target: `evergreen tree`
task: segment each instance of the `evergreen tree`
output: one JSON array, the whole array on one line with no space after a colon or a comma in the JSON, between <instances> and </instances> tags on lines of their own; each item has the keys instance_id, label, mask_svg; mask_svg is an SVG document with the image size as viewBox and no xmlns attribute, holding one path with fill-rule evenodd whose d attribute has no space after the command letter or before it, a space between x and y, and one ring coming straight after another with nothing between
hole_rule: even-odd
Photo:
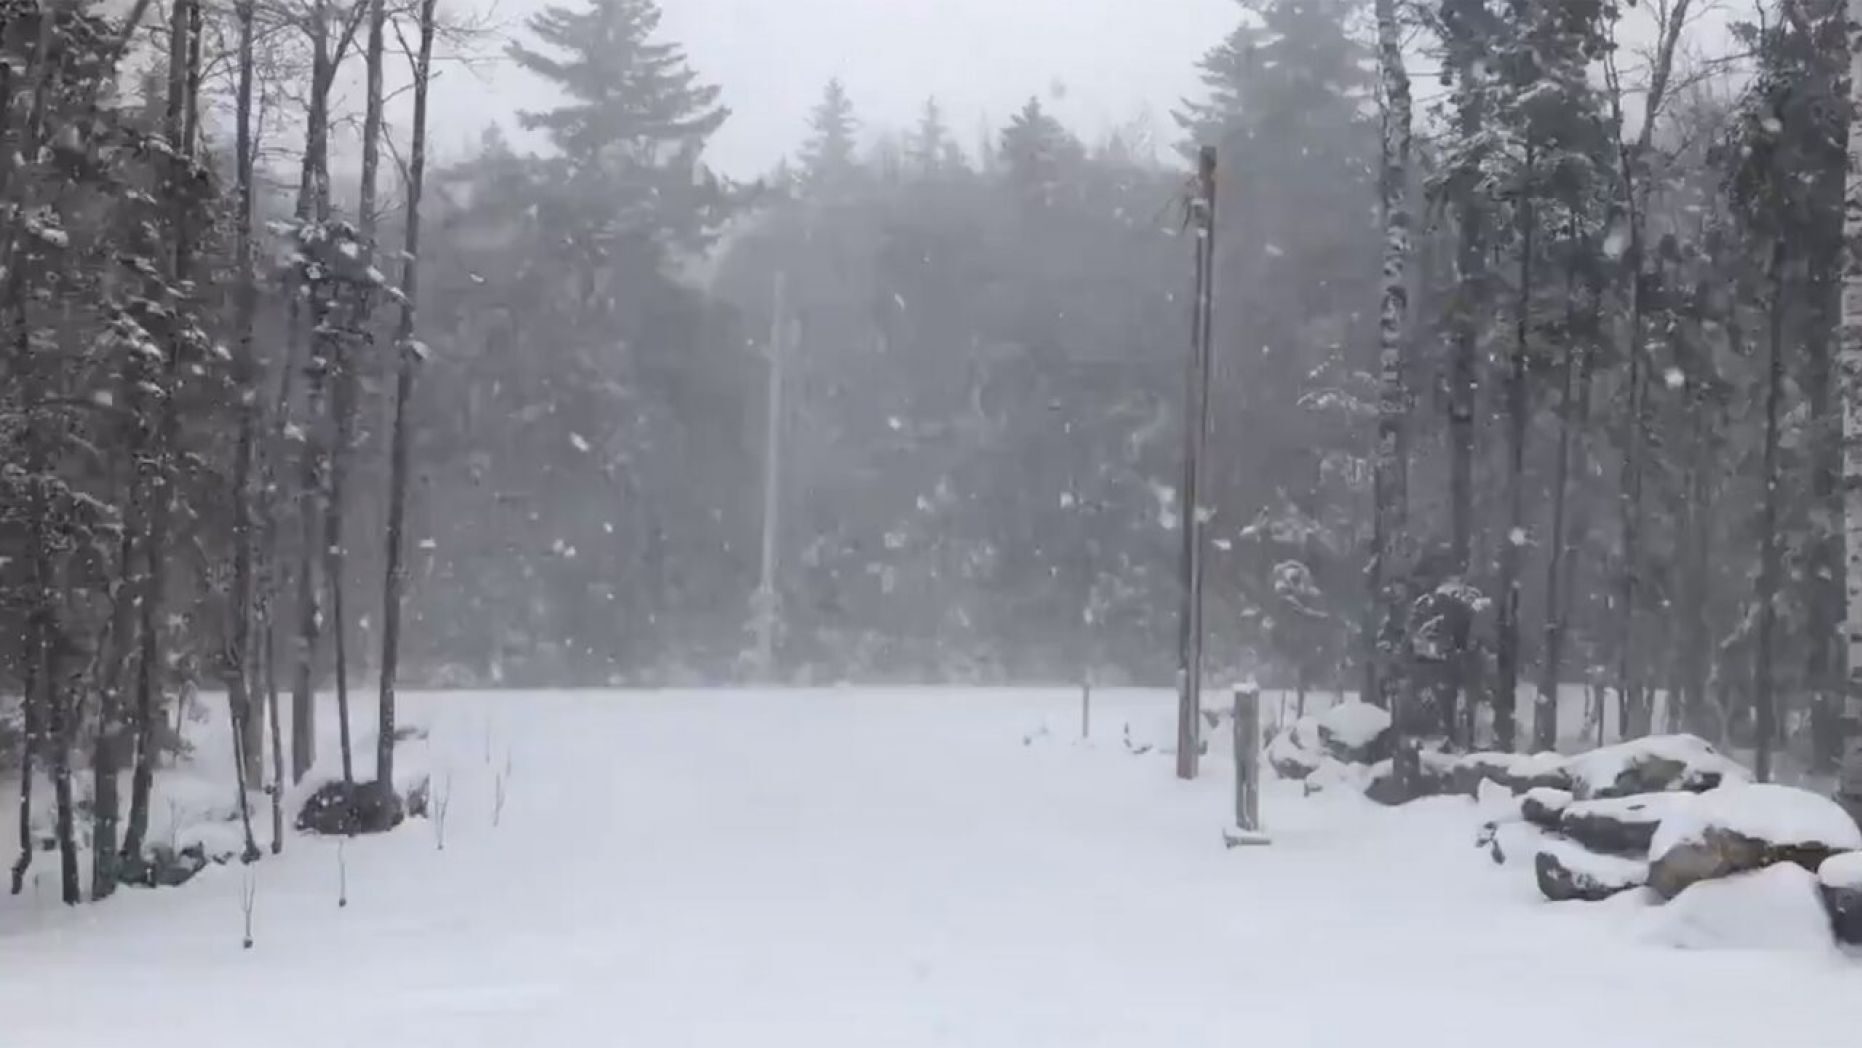
<instances>
[{"instance_id":1,"label":"evergreen tree","mask_svg":"<svg viewBox=\"0 0 1862 1048\"><path fill-rule=\"evenodd\" d=\"M824 89L823 96L809 116L809 134L801 154L803 180L808 192L817 195L829 195L841 193L848 189L858 170L856 133L858 125L852 102L841 79L833 78Z\"/></svg>"},{"instance_id":2,"label":"evergreen tree","mask_svg":"<svg viewBox=\"0 0 1862 1048\"><path fill-rule=\"evenodd\" d=\"M727 119L730 111L718 104L719 88L702 82L677 45L656 40L661 14L656 0L590 0L586 8L551 6L525 21L534 43L512 42L506 51L520 66L557 87L567 99L555 108L519 114L525 127L545 131L567 166L567 180L574 191L566 204L588 210L569 225L585 225L588 214L608 213L608 238L647 236L663 246L697 248L721 219L724 201L720 186L700 168L700 156L707 141Z\"/></svg>"},{"instance_id":3,"label":"evergreen tree","mask_svg":"<svg viewBox=\"0 0 1862 1048\"><path fill-rule=\"evenodd\" d=\"M999 155L1007 179L1025 203L1036 206L1049 206L1056 203L1068 168L1084 158L1084 148L1074 136L1043 108L1038 98L1031 98L1001 133Z\"/></svg>"}]
</instances>

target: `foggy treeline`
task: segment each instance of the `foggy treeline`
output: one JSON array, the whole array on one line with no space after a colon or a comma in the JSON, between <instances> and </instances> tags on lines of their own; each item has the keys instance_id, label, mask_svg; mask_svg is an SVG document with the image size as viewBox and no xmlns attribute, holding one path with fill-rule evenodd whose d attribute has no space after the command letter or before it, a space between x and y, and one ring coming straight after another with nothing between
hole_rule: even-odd
<instances>
[{"instance_id":1,"label":"foggy treeline","mask_svg":"<svg viewBox=\"0 0 1862 1048\"><path fill-rule=\"evenodd\" d=\"M23 864L35 779L55 791L66 898L77 898L77 808L87 813L98 895L139 866L157 759L184 747L186 695L227 689L249 786L307 774L317 688L338 691L344 780L392 782L393 685L576 685L747 680L1166 681L1172 672L1192 247L1187 156L1206 143L1220 155L1208 529L1209 672L1252 672L1274 686L1404 695L1415 731L1504 748L1547 746L1614 717L1613 735L1680 727L1768 751L1787 737L1820 770L1839 758L1845 676L1838 329L1850 45L1836 0L1767 0L1725 25L1684 0L1245 1L1202 62L1204 88L1165 124L1069 129L1044 97L982 127L927 100L913 127L871 126L838 80L797 121L790 157L758 180L723 179L703 159L731 104L663 31L651 0L569 0L501 36L432 0L136 0L131 9L71 0L6 0L0 390L0 668L13 704L0 748L21 775ZM490 51L559 90L558 104L520 115L534 145L490 131L465 155L427 157L424 113L436 66ZM1514 726L1515 695L1586 682L1601 700L1584 724ZM350 688L382 677L376 763L349 752ZM774 600L758 597L767 548Z\"/></svg>"}]
</instances>

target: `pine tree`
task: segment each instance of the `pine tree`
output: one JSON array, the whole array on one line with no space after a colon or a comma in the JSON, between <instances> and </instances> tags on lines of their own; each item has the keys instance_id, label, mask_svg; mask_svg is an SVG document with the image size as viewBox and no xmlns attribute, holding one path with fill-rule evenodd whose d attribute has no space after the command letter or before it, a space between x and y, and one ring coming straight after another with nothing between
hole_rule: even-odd
<instances>
[{"instance_id":1,"label":"pine tree","mask_svg":"<svg viewBox=\"0 0 1862 1048\"><path fill-rule=\"evenodd\" d=\"M1036 207L1047 207L1057 203L1068 168L1084 157L1084 149L1075 137L1042 107L1039 98L1031 98L1001 133L999 155L1008 180L1026 204Z\"/></svg>"},{"instance_id":2,"label":"pine tree","mask_svg":"<svg viewBox=\"0 0 1862 1048\"><path fill-rule=\"evenodd\" d=\"M911 138L908 151L912 164L921 175L931 176L956 165L952 163L954 153L960 156L945 120L940 106L934 97L925 102L917 127Z\"/></svg>"},{"instance_id":3,"label":"pine tree","mask_svg":"<svg viewBox=\"0 0 1862 1048\"><path fill-rule=\"evenodd\" d=\"M512 42L506 51L518 65L555 86L567 99L555 108L520 113L524 127L545 132L567 164L568 210L584 209L570 227L586 226L596 217L593 242L580 245L594 257L614 239L645 237L662 248L694 249L705 245L721 216L722 194L717 182L704 173L698 160L706 143L728 118L729 110L718 104L719 88L701 82L679 46L656 39L662 14L655 0L589 0L586 7L551 6L525 20L534 43Z\"/></svg>"},{"instance_id":4,"label":"pine tree","mask_svg":"<svg viewBox=\"0 0 1862 1048\"><path fill-rule=\"evenodd\" d=\"M810 113L809 134L801 152L802 178L806 192L819 197L842 194L849 188L858 171L856 132L858 124L852 103L841 80L835 77L825 86L822 98Z\"/></svg>"}]
</instances>

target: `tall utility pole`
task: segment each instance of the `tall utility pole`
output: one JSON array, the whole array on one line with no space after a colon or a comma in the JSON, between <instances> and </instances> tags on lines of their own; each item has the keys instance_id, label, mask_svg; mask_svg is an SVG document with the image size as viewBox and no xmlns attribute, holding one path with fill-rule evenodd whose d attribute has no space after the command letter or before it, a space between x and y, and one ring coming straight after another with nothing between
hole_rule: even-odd
<instances>
[{"instance_id":1,"label":"tall utility pole","mask_svg":"<svg viewBox=\"0 0 1862 1048\"><path fill-rule=\"evenodd\" d=\"M1177 775L1184 780L1196 778L1200 753L1200 689L1203 603L1202 516L1200 506L1201 469L1207 442L1212 339L1216 188L1216 151L1212 145L1200 149L1195 199L1191 203L1191 222L1195 230L1195 288L1192 330L1193 340L1186 407L1184 469L1180 506L1182 531L1179 690L1177 753Z\"/></svg>"},{"instance_id":2,"label":"tall utility pole","mask_svg":"<svg viewBox=\"0 0 1862 1048\"><path fill-rule=\"evenodd\" d=\"M785 342L787 334L786 274L778 271L774 280L771 329L767 349L768 358L767 409L760 577L756 600L756 644L757 671L761 680L768 681L773 673L776 623L779 609L776 589L781 480L781 452Z\"/></svg>"}]
</instances>

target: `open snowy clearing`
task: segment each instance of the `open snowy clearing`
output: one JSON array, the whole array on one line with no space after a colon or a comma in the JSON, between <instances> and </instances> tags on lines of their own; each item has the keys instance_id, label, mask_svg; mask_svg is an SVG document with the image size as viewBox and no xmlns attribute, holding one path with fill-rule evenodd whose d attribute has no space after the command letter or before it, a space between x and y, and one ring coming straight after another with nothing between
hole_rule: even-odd
<instances>
[{"instance_id":1,"label":"open snowy clearing","mask_svg":"<svg viewBox=\"0 0 1862 1048\"><path fill-rule=\"evenodd\" d=\"M1171 697L1143 691L1095 695L1092 741L1079 740L1078 696L1060 691L838 691L414 695L406 717L431 729L403 753L432 770L436 799L450 797L444 852L427 821L344 847L350 905L338 909L338 844L302 837L256 867L255 948L240 949L242 870L218 867L178 890L125 892L104 905L65 910L49 886L0 904L0 1042L27 1048L230 1046L380 1048L537 1045L1273 1045L1582 1046L1853 1045L1862 1027L1862 959L1821 952L1674 949L1648 941L1652 912L1638 895L1596 905L1543 903L1529 874L1494 866L1472 844L1479 817L1474 801L1443 798L1392 811L1270 782L1264 804L1273 846L1226 851L1220 837L1229 809L1229 757L1218 738L1197 784L1177 783L1166 754L1127 750L1171 738Z\"/></svg>"}]
</instances>

